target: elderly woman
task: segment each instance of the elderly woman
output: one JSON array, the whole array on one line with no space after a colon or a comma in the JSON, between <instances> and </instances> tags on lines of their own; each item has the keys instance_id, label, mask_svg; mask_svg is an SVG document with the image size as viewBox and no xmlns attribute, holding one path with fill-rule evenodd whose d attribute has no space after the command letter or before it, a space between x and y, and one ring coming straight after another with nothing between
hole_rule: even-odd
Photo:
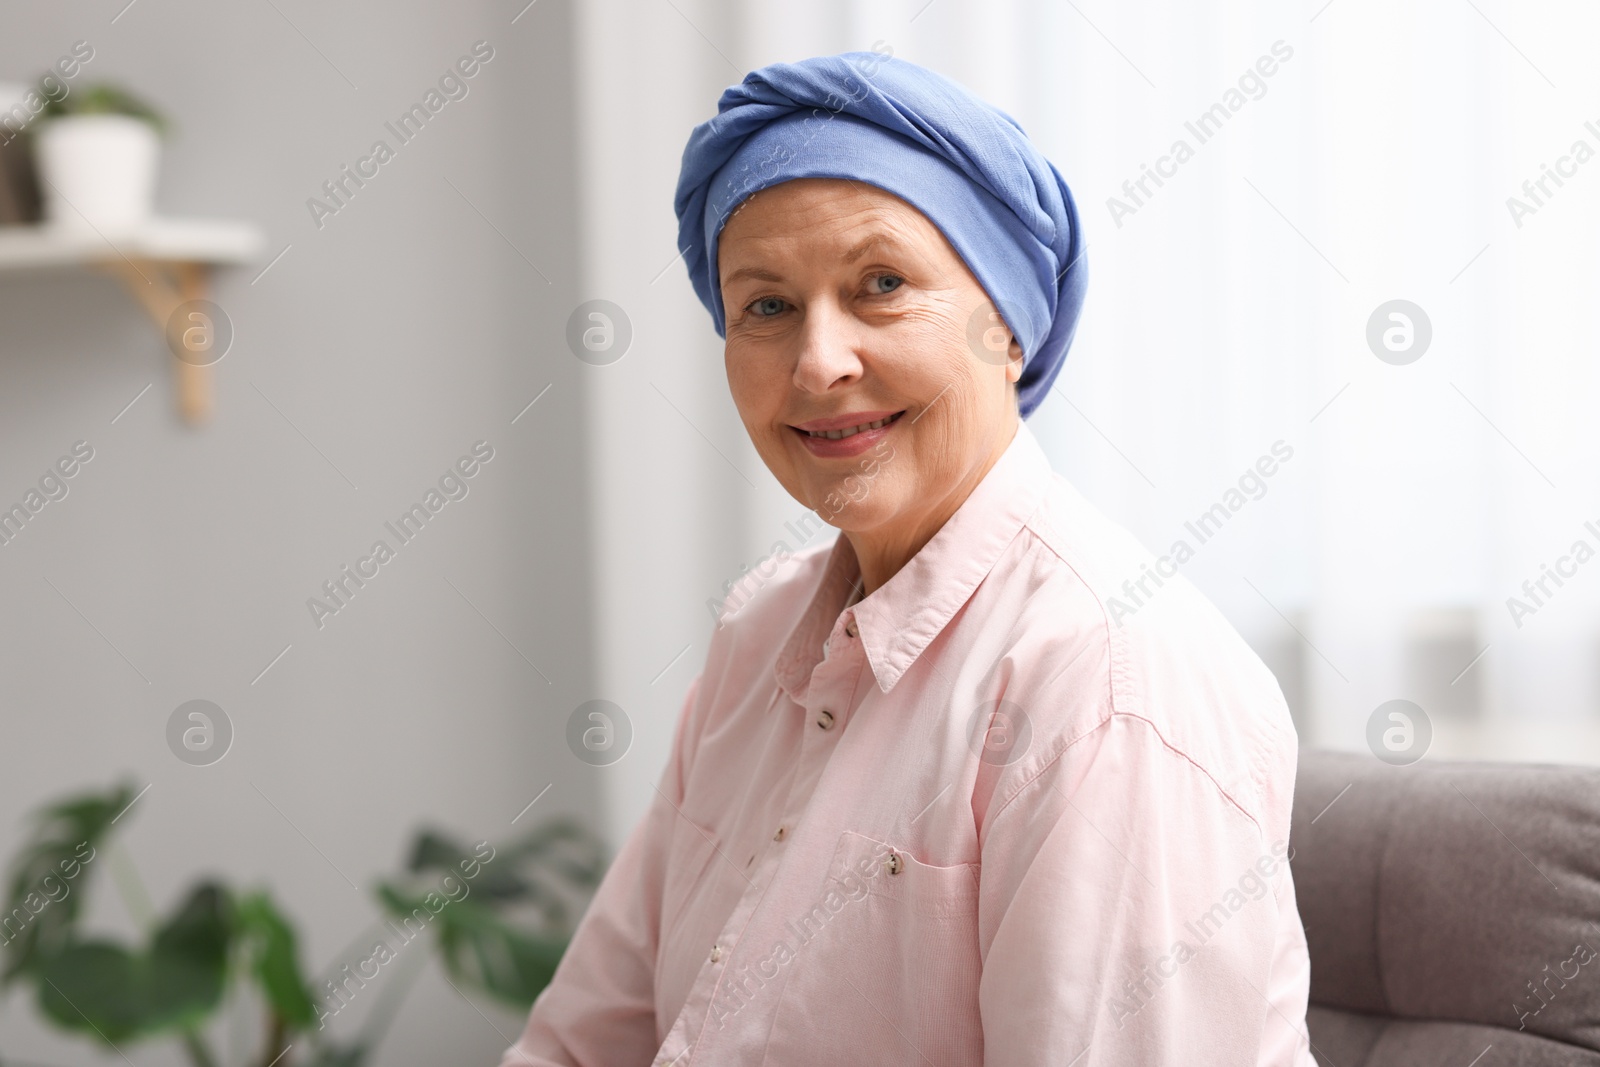
<instances>
[{"instance_id":1,"label":"elderly woman","mask_svg":"<svg viewBox=\"0 0 1600 1067\"><path fill-rule=\"evenodd\" d=\"M1275 679L1211 605L1181 577L1157 575L1149 554L1054 473L1025 420L1049 391L1075 331L1085 288L1084 238L1068 186L1011 119L946 79L902 60L857 52L762 68L722 95L718 115L691 134L675 199L690 278L723 337L730 393L754 445L783 488L843 534L790 558L748 598L732 596L684 705L651 808L620 851L504 1067L691 1065L1312 1065L1304 1023L1310 969L1286 854L1298 743ZM1129 581L1146 592L1131 615L1107 607Z\"/></svg>"}]
</instances>

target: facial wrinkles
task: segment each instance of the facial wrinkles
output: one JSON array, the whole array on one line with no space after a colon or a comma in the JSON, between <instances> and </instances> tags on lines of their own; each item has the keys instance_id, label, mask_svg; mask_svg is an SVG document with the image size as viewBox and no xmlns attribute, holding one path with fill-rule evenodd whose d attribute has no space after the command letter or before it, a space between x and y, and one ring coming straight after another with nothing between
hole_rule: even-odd
<instances>
[{"instance_id":1,"label":"facial wrinkles","mask_svg":"<svg viewBox=\"0 0 1600 1067\"><path fill-rule=\"evenodd\" d=\"M782 201L768 200L771 210L736 215L724 229L719 255L725 274L744 266L761 266L785 278L781 285L753 280L741 280L725 295L725 311L730 322L763 286L788 287L809 292L829 288L828 282L854 281L865 265L877 258L912 261L899 267L930 291L948 284L923 247L929 236L907 225L893 213L875 205L841 205L836 201L802 204L788 211ZM880 248L869 248L854 262L844 263L845 255L874 231L893 238Z\"/></svg>"},{"instance_id":2,"label":"facial wrinkles","mask_svg":"<svg viewBox=\"0 0 1600 1067\"><path fill-rule=\"evenodd\" d=\"M850 473L852 465L814 462L789 425L795 421L865 409L906 409L905 426L893 439L897 457L877 475L866 511L849 517L862 530L890 521L910 529L909 516L937 511L977 460L976 442L990 438L998 407L982 367L974 363L965 336L971 309L986 299L933 224L911 213L844 195L819 198L804 194L798 186L765 191L745 204L724 229L720 262L724 277L746 266L770 271L782 280L738 279L724 289L729 379L756 448L794 497L815 507ZM870 277L881 272L905 278L899 298L877 294ZM812 344L833 346L832 358L814 365L808 382L796 381L798 360L820 358ZM766 318L744 309L770 296L782 302L778 314ZM874 232L889 238L847 263L844 256ZM822 331L816 338L801 335L808 327Z\"/></svg>"},{"instance_id":3,"label":"facial wrinkles","mask_svg":"<svg viewBox=\"0 0 1600 1067\"><path fill-rule=\"evenodd\" d=\"M908 378L917 394L925 391L928 370L959 357L947 351L953 327L962 318L961 295L916 247L926 239L875 207L847 211L805 211L776 238L753 232L731 262L763 266L780 263L799 264L794 280L783 284L743 279L730 290L739 309L729 325L730 342L747 338L753 345L777 340L788 331L806 328L799 323L810 315L829 320L815 327L829 332L822 344L864 344L857 373L893 387L895 379ZM905 296L875 304L868 296L859 307L854 304L863 276L881 263L885 272L904 276ZM842 258L866 233L887 231L899 239L891 248L869 247L854 264L842 264ZM805 236L835 220L848 220L823 252L812 252L808 246L817 242ZM780 314L765 317L744 309L765 300L768 293L785 304ZM863 337L855 328L858 322L871 326L894 323L895 333ZM939 374L935 391L917 398L927 405L952 375ZM818 306L830 302L832 289L842 294L839 307ZM890 401L863 404L868 407L900 406ZM803 346L810 338L782 338ZM836 272L827 268L829 263L841 263ZM902 268L909 255L914 264ZM744 254L759 248L759 255Z\"/></svg>"}]
</instances>

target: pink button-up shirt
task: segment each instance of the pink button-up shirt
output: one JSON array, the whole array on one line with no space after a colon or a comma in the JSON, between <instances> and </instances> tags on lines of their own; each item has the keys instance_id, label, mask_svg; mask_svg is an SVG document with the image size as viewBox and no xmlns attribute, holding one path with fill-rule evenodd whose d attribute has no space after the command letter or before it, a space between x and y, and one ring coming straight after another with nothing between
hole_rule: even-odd
<instances>
[{"instance_id":1,"label":"pink button-up shirt","mask_svg":"<svg viewBox=\"0 0 1600 1067\"><path fill-rule=\"evenodd\" d=\"M1298 742L1275 678L1210 603L1180 576L1155 576L1152 557L1057 475L1024 423L1001 458L938 533L884 585L847 607L860 568L845 536L792 556L714 632L704 669L691 687L650 809L617 855L558 968L501 1067L909 1065L1196 1065L1313 1067L1304 1028L1310 966L1286 856ZM1145 591L1132 614L1107 607L1128 580Z\"/></svg>"}]
</instances>

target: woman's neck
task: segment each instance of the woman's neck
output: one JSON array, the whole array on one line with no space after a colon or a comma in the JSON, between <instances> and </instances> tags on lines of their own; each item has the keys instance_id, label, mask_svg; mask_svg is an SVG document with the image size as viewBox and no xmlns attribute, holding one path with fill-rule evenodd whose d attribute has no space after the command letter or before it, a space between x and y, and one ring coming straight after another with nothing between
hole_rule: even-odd
<instances>
[{"instance_id":1,"label":"woman's neck","mask_svg":"<svg viewBox=\"0 0 1600 1067\"><path fill-rule=\"evenodd\" d=\"M1004 454L1020 428L1020 420L1011 424L1011 433L989 453L983 462L974 466L955 488L942 499L912 515L863 531L844 531L844 536L849 538L859 565L863 596L869 595L889 580L924 547L955 513Z\"/></svg>"}]
</instances>

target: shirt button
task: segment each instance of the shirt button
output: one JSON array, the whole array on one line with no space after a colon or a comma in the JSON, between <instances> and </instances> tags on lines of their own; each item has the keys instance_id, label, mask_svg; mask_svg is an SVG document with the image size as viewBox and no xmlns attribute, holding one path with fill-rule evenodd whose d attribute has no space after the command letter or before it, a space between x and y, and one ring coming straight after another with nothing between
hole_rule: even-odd
<instances>
[{"instance_id":1,"label":"shirt button","mask_svg":"<svg viewBox=\"0 0 1600 1067\"><path fill-rule=\"evenodd\" d=\"M899 855L895 852L891 852L885 865L890 875L897 875L903 868L903 864Z\"/></svg>"},{"instance_id":2,"label":"shirt button","mask_svg":"<svg viewBox=\"0 0 1600 1067\"><path fill-rule=\"evenodd\" d=\"M820 712L817 720L817 724L821 729L826 730L831 729L834 722L834 715L825 709Z\"/></svg>"},{"instance_id":3,"label":"shirt button","mask_svg":"<svg viewBox=\"0 0 1600 1067\"><path fill-rule=\"evenodd\" d=\"M849 637L854 638L856 637L858 632L855 621L853 620L845 626L845 632Z\"/></svg>"},{"instance_id":4,"label":"shirt button","mask_svg":"<svg viewBox=\"0 0 1600 1067\"><path fill-rule=\"evenodd\" d=\"M713 946L710 955L710 961L713 963L719 962L722 957L722 950L720 944L718 944Z\"/></svg>"},{"instance_id":5,"label":"shirt button","mask_svg":"<svg viewBox=\"0 0 1600 1067\"><path fill-rule=\"evenodd\" d=\"M780 826L775 833L773 837L774 841L782 841L786 835L786 826Z\"/></svg>"}]
</instances>

